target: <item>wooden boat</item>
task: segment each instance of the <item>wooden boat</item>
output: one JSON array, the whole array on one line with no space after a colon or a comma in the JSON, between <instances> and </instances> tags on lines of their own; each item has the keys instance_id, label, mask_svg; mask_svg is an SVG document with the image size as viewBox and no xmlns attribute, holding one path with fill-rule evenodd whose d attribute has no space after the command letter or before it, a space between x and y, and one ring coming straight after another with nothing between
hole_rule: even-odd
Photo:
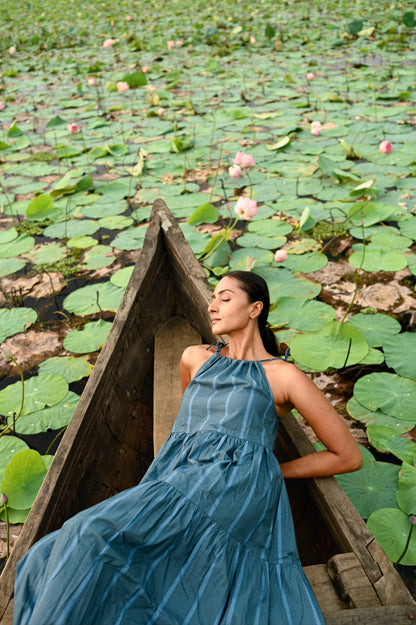
<instances>
[{"instance_id":1,"label":"wooden boat","mask_svg":"<svg viewBox=\"0 0 416 625\"><path fill-rule=\"evenodd\" d=\"M162 200L155 200L144 245L111 330L41 489L0 579L0 622L4 625L12 624L12 601L15 564L33 543L47 533L60 527L65 520L79 511L137 483L143 475L169 430L180 401L179 379L177 366L183 347L196 342L214 342L207 310L211 291L203 270L195 258L174 218ZM289 485L302 564L324 613L327 625L404 625L416 617L416 606L398 574L334 478L290 481ZM277 446L278 457L287 460L313 451L313 447L293 416L288 414L281 423Z\"/></svg>"}]
</instances>

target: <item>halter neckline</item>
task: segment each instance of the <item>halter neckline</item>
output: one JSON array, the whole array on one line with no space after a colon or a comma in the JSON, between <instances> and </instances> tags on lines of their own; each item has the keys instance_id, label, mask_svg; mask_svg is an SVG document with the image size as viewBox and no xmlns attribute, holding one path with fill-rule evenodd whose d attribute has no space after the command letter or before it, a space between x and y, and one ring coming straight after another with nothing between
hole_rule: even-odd
<instances>
[{"instance_id":1,"label":"halter neckline","mask_svg":"<svg viewBox=\"0 0 416 625\"><path fill-rule=\"evenodd\" d=\"M216 353L220 355L221 357L232 361L239 362L243 362L254 363L259 362L259 363L271 361L276 360L281 360L281 357L273 357L265 359L259 359L249 360L233 358L224 355L220 353L222 349L228 345L221 342L217 342L211 344L207 349L207 350L214 346L216 347Z\"/></svg>"}]
</instances>

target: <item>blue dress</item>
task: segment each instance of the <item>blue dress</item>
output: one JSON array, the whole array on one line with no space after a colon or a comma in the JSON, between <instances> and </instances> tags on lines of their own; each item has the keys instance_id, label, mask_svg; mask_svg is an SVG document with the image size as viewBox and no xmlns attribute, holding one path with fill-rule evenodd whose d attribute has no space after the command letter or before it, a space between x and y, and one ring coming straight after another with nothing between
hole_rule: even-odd
<instances>
[{"instance_id":1,"label":"blue dress","mask_svg":"<svg viewBox=\"0 0 416 625\"><path fill-rule=\"evenodd\" d=\"M261 362L236 360L220 355L221 343L200 369L186 389L173 430L141 482L136 486L81 512L66 522L61 529L41 539L18 563L15 588L14 625L324 625L324 621L312 590L299 561L290 507L279 465L273 453L278 424L272 393Z\"/></svg>"}]
</instances>

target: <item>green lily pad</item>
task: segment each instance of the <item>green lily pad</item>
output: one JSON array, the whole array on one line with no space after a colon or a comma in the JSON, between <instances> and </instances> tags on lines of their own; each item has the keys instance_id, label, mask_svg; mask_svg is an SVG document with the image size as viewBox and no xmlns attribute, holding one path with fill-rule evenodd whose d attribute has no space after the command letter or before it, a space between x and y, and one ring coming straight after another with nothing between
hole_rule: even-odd
<instances>
[{"instance_id":1,"label":"green lily pad","mask_svg":"<svg viewBox=\"0 0 416 625\"><path fill-rule=\"evenodd\" d=\"M100 227L101 228L113 230L121 230L127 228L133 224L133 218L121 215L114 215L112 216L108 216L100 218L98 222Z\"/></svg>"},{"instance_id":2,"label":"green lily pad","mask_svg":"<svg viewBox=\"0 0 416 625\"><path fill-rule=\"evenodd\" d=\"M404 221L400 221L398 225L399 225L400 231L403 236L408 237L414 240L416 240L416 217L412 217L412 218Z\"/></svg>"},{"instance_id":3,"label":"green lily pad","mask_svg":"<svg viewBox=\"0 0 416 625\"><path fill-rule=\"evenodd\" d=\"M16 422L16 431L20 434L35 434L49 430L58 430L68 425L78 403L80 398L76 393L69 391L65 397L58 403L51 407L45 408L39 411L33 412L19 418Z\"/></svg>"},{"instance_id":4,"label":"green lily pad","mask_svg":"<svg viewBox=\"0 0 416 625\"><path fill-rule=\"evenodd\" d=\"M384 342L400 332L401 326L397 320L385 314L379 313L365 313L361 312L352 316L348 319L348 325L355 327L362 333L368 344L372 347L376 347L383 346Z\"/></svg>"},{"instance_id":5,"label":"green lily pad","mask_svg":"<svg viewBox=\"0 0 416 625\"><path fill-rule=\"evenodd\" d=\"M73 330L69 332L63 341L64 348L74 353L87 353L96 351L102 348L111 329L112 323L101 319L97 321L88 323L85 325L83 330Z\"/></svg>"},{"instance_id":6,"label":"green lily pad","mask_svg":"<svg viewBox=\"0 0 416 625\"><path fill-rule=\"evenodd\" d=\"M67 247L71 248L80 249L84 249L98 245L98 241L92 237L87 235L79 235L69 239L67 242Z\"/></svg>"},{"instance_id":7,"label":"green lily pad","mask_svg":"<svg viewBox=\"0 0 416 625\"><path fill-rule=\"evenodd\" d=\"M18 236L18 232L15 227L8 228L10 229L0 231L0 245L4 243L8 243L11 241L15 240Z\"/></svg>"},{"instance_id":8,"label":"green lily pad","mask_svg":"<svg viewBox=\"0 0 416 625\"><path fill-rule=\"evenodd\" d=\"M336 313L335 309L325 303L314 300L302 299L295 297L280 297L276 302L268 317L268 322L273 325L280 327L285 326L307 332L311 332L319 330L323 328L329 320L335 319Z\"/></svg>"},{"instance_id":9,"label":"green lily pad","mask_svg":"<svg viewBox=\"0 0 416 625\"><path fill-rule=\"evenodd\" d=\"M416 381L395 374L384 372L374 372L359 379L355 384L353 393L358 402L367 408L373 411L382 410L380 411L397 419L402 419L416 422L416 413L414 409L414 399L416 395Z\"/></svg>"},{"instance_id":10,"label":"green lily pad","mask_svg":"<svg viewBox=\"0 0 416 625\"><path fill-rule=\"evenodd\" d=\"M115 258L112 252L112 248L107 245L96 245L89 250L85 253L84 260L82 266L88 269L94 270L106 267L110 265L114 262Z\"/></svg>"},{"instance_id":11,"label":"green lily pad","mask_svg":"<svg viewBox=\"0 0 416 625\"><path fill-rule=\"evenodd\" d=\"M367 426L372 425L379 425L388 427L400 433L410 432L414 426L414 421L408 421L401 419L396 419L385 414L380 411L371 411L356 400L355 397L351 397L347 403L347 410L352 418L363 423Z\"/></svg>"},{"instance_id":12,"label":"green lily pad","mask_svg":"<svg viewBox=\"0 0 416 625\"><path fill-rule=\"evenodd\" d=\"M353 473L338 475L336 479L350 499L362 518L367 519L371 513L380 508L393 507L396 505L396 493L398 482L398 477L400 468L396 465L389 463L367 460L361 469Z\"/></svg>"},{"instance_id":13,"label":"green lily pad","mask_svg":"<svg viewBox=\"0 0 416 625\"><path fill-rule=\"evenodd\" d=\"M336 321L331 321L326 324L322 330L313 334L307 334L299 335L292 340L291 347L291 353L295 360L304 366L314 370L325 370L331 367L336 368L340 368L354 364L361 361L365 357L368 352L368 345L361 333L354 328Z\"/></svg>"},{"instance_id":14,"label":"green lily pad","mask_svg":"<svg viewBox=\"0 0 416 625\"><path fill-rule=\"evenodd\" d=\"M294 228L286 221L278 219L259 219L252 221L248 224L248 231L267 237L283 237L291 233Z\"/></svg>"},{"instance_id":15,"label":"green lily pad","mask_svg":"<svg viewBox=\"0 0 416 625\"><path fill-rule=\"evenodd\" d=\"M35 244L35 238L24 233L22 233L16 238L8 242L0 244L0 258L9 258L13 257L18 256L27 252L33 248Z\"/></svg>"},{"instance_id":16,"label":"green lily pad","mask_svg":"<svg viewBox=\"0 0 416 625\"><path fill-rule=\"evenodd\" d=\"M413 464L413 460L416 456L416 442L404 437L396 431L385 426L372 425L367 427L367 434L369 441L374 448L383 453L391 453L396 456L401 460L410 464Z\"/></svg>"},{"instance_id":17,"label":"green lily pad","mask_svg":"<svg viewBox=\"0 0 416 625\"><path fill-rule=\"evenodd\" d=\"M384 229L382 232L378 232L371 236L371 243L377 246L397 251L403 251L407 250L411 246L413 242L410 238L399 235L389 230Z\"/></svg>"},{"instance_id":18,"label":"green lily pad","mask_svg":"<svg viewBox=\"0 0 416 625\"><path fill-rule=\"evenodd\" d=\"M142 248L143 243L145 236L147 228L147 224L143 226L132 227L118 234L117 235L112 242L112 246L120 250L137 250Z\"/></svg>"},{"instance_id":19,"label":"green lily pad","mask_svg":"<svg viewBox=\"0 0 416 625\"><path fill-rule=\"evenodd\" d=\"M195 225L206 223L216 223L218 220L218 213L217 209L213 205L208 202L203 204L196 209L188 219L188 224Z\"/></svg>"},{"instance_id":20,"label":"green lily pad","mask_svg":"<svg viewBox=\"0 0 416 625\"><path fill-rule=\"evenodd\" d=\"M413 332L404 332L389 338L384 342L383 347L386 363L389 367L393 368L396 373L404 377L416 380L416 334Z\"/></svg>"},{"instance_id":21,"label":"green lily pad","mask_svg":"<svg viewBox=\"0 0 416 625\"><path fill-rule=\"evenodd\" d=\"M61 217L61 211L58 207L54 207L53 198L48 194L36 196L29 204L26 211L26 216L28 220L37 221L42 221L46 219L50 219L53 221Z\"/></svg>"},{"instance_id":22,"label":"green lily pad","mask_svg":"<svg viewBox=\"0 0 416 625\"><path fill-rule=\"evenodd\" d=\"M39 374L55 374L61 376L66 379L68 383L76 381L89 376L94 366L88 362L88 357L82 357L62 356L60 357L53 357L46 360L39 364L38 368Z\"/></svg>"},{"instance_id":23,"label":"green lily pad","mask_svg":"<svg viewBox=\"0 0 416 625\"><path fill-rule=\"evenodd\" d=\"M416 515L416 467L404 462L401 469L399 477L397 497L397 501L401 509L408 515L412 514Z\"/></svg>"},{"instance_id":24,"label":"green lily pad","mask_svg":"<svg viewBox=\"0 0 416 625\"><path fill-rule=\"evenodd\" d=\"M9 463L12 457L20 451L24 449L28 449L28 445L21 439L11 435L3 435L0 439L0 485L2 481L4 474L4 469Z\"/></svg>"},{"instance_id":25,"label":"green lily pad","mask_svg":"<svg viewBox=\"0 0 416 625\"><path fill-rule=\"evenodd\" d=\"M214 237L211 237L209 234L196 231L195 228L187 223L181 222L179 225L187 241L193 250L194 254L201 254L207 251L210 245L209 249L212 249L213 241Z\"/></svg>"},{"instance_id":26,"label":"green lily pad","mask_svg":"<svg viewBox=\"0 0 416 625\"><path fill-rule=\"evenodd\" d=\"M77 219L64 222L61 222L52 224L45 229L43 233L45 237L54 238L65 238L70 239L77 236L92 235L100 228L98 222L86 219Z\"/></svg>"},{"instance_id":27,"label":"green lily pad","mask_svg":"<svg viewBox=\"0 0 416 625\"><path fill-rule=\"evenodd\" d=\"M47 471L46 467L41 455L37 451L30 449L24 449L14 455L5 469L3 479L1 483L0 490L8 495L8 504L12 509L24 510L31 507L34 501L45 476Z\"/></svg>"},{"instance_id":28,"label":"green lily pad","mask_svg":"<svg viewBox=\"0 0 416 625\"><path fill-rule=\"evenodd\" d=\"M97 284L90 284L74 291L67 296L63 303L64 308L70 312L79 315L86 315L95 313L101 310L107 310L116 312L119 306L122 297L124 293L124 289L120 288L109 282Z\"/></svg>"},{"instance_id":29,"label":"green lily pad","mask_svg":"<svg viewBox=\"0 0 416 625\"><path fill-rule=\"evenodd\" d=\"M121 269L116 272L111 276L110 281L115 286L122 288L126 288L134 269L134 266L129 266Z\"/></svg>"},{"instance_id":30,"label":"green lily pad","mask_svg":"<svg viewBox=\"0 0 416 625\"><path fill-rule=\"evenodd\" d=\"M396 210L396 206L384 204L380 202L371 202L361 201L354 204L348 211L348 217L354 225L360 225L361 221L365 227L387 220Z\"/></svg>"},{"instance_id":31,"label":"green lily pad","mask_svg":"<svg viewBox=\"0 0 416 625\"><path fill-rule=\"evenodd\" d=\"M26 265L26 261L21 259L11 258L7 258L5 259L0 259L0 278L13 274L19 271Z\"/></svg>"},{"instance_id":32,"label":"green lily pad","mask_svg":"<svg viewBox=\"0 0 416 625\"><path fill-rule=\"evenodd\" d=\"M64 378L58 375L50 374L31 377L24 382L24 402L21 414L24 415L34 412L48 406L52 406L58 403L65 397L68 392L68 383ZM20 380L6 387L0 391L0 413L11 417L14 413L18 414L20 409L22 393L22 386Z\"/></svg>"},{"instance_id":33,"label":"green lily pad","mask_svg":"<svg viewBox=\"0 0 416 625\"><path fill-rule=\"evenodd\" d=\"M291 253L287 255L287 259L282 264L292 271L305 273L309 273L321 270L328 264L328 258L321 252L314 251L316 252L308 252L300 255Z\"/></svg>"},{"instance_id":34,"label":"green lily pad","mask_svg":"<svg viewBox=\"0 0 416 625\"><path fill-rule=\"evenodd\" d=\"M244 247L256 247L268 250L275 250L283 246L287 241L286 237L269 237L263 236L253 232L245 232L242 236L238 237L237 242L240 245Z\"/></svg>"},{"instance_id":35,"label":"green lily pad","mask_svg":"<svg viewBox=\"0 0 416 625\"><path fill-rule=\"evenodd\" d=\"M14 308L10 309L0 309L0 342L3 342L6 338L14 335L27 329L30 325L36 321L37 317L36 311L30 308Z\"/></svg>"},{"instance_id":36,"label":"green lily pad","mask_svg":"<svg viewBox=\"0 0 416 625\"><path fill-rule=\"evenodd\" d=\"M35 249L25 254L25 257L29 259L32 263L37 264L45 264L54 263L66 257L67 252L64 246L58 243L47 243L36 249Z\"/></svg>"},{"instance_id":37,"label":"green lily pad","mask_svg":"<svg viewBox=\"0 0 416 625\"><path fill-rule=\"evenodd\" d=\"M229 265L232 270L249 270L253 269L258 273L258 268L262 265L267 265L273 263L273 256L272 252L256 247L244 247L246 248L237 249L232 253Z\"/></svg>"},{"instance_id":38,"label":"green lily pad","mask_svg":"<svg viewBox=\"0 0 416 625\"><path fill-rule=\"evenodd\" d=\"M363 270L370 272L385 271L399 271L403 269L407 266L407 260L405 256L399 252L392 250L382 248L371 244L366 246L364 260L362 260L363 252L363 244L356 244L352 246L354 251L348 259L349 263L358 268L361 266Z\"/></svg>"},{"instance_id":39,"label":"green lily pad","mask_svg":"<svg viewBox=\"0 0 416 625\"><path fill-rule=\"evenodd\" d=\"M282 297L286 296L297 297L304 299L312 299L319 295L321 289L321 285L310 280L304 277L298 276L286 268L280 268L255 266L255 271L265 279L269 287L271 303L276 301L278 297Z\"/></svg>"},{"instance_id":40,"label":"green lily pad","mask_svg":"<svg viewBox=\"0 0 416 625\"><path fill-rule=\"evenodd\" d=\"M396 562L404 552L412 525L410 524L408 515L398 508L382 508L372 513L367 522L368 527L382 547L391 561ZM411 566L416 565L416 533L413 531L406 553L400 564Z\"/></svg>"}]
</instances>

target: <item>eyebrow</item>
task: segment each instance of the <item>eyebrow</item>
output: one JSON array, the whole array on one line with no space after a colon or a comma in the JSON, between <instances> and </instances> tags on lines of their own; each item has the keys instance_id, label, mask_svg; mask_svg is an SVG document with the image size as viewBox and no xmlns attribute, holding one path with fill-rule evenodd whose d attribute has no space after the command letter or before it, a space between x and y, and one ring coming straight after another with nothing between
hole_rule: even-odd
<instances>
[{"instance_id":1,"label":"eyebrow","mask_svg":"<svg viewBox=\"0 0 416 625\"><path fill-rule=\"evenodd\" d=\"M217 295L220 295L225 292L235 293L234 292L234 291L230 289L223 289L217 293L219 294ZM214 299L215 295L216 294L213 294L211 299Z\"/></svg>"}]
</instances>

